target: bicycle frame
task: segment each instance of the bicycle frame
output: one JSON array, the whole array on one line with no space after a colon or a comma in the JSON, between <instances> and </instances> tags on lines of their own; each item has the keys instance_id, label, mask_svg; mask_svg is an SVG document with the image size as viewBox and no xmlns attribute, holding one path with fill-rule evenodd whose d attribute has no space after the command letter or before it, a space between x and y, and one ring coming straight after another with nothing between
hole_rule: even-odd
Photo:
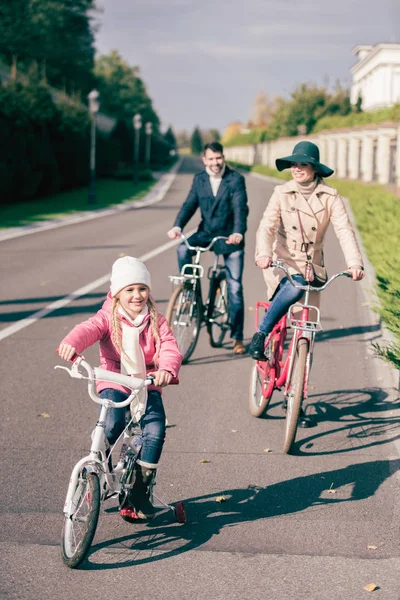
<instances>
[{"instance_id":1,"label":"bicycle frame","mask_svg":"<svg viewBox=\"0 0 400 600\"><path fill-rule=\"evenodd\" d=\"M309 303L309 295L311 291L322 291L339 276L350 276L348 272L340 272L331 277L323 286L316 288L309 283L304 286L295 283L282 260L278 260L270 265L282 269L294 287L304 290L305 294L301 302L294 303L288 311L273 328L266 341L266 347L272 342L272 354L267 361L257 361L257 369L265 380L269 366L273 367L275 376L274 389L284 388L283 393L285 397L290 393L291 379L294 361L294 357L299 339L304 338L308 340L308 348L304 381L304 399L308 398L308 383L312 362L312 358L315 341L316 332L323 329L320 322L320 312L319 308ZM293 329L294 333L289 346L285 361L282 360L288 329ZM256 307L256 331L258 328L260 308L269 309L269 303L257 302ZM311 311L315 312L316 316L314 320L310 320ZM295 311L300 311L300 317L295 316ZM263 394L266 395L267 391L263 386Z\"/></svg>"},{"instance_id":2,"label":"bicycle frame","mask_svg":"<svg viewBox=\"0 0 400 600\"><path fill-rule=\"evenodd\" d=\"M209 303L211 287L211 282L216 276L219 270L224 269L224 266L219 264L219 255L214 256L213 264L208 271L207 276L210 281L208 296L206 303L203 300L201 281L204 276L204 267L200 264L201 256L204 252L211 250L215 242L220 239L227 240L226 236L215 236L207 247L193 246L189 244L185 235L181 232L181 237L189 250L195 251L194 262L186 264L182 267L180 275L174 276L169 276L170 281L176 285L181 285L186 282L190 282L196 294L197 298L201 305L201 313L203 322L208 320L207 308ZM179 315L180 310L177 311Z\"/></svg>"}]
</instances>

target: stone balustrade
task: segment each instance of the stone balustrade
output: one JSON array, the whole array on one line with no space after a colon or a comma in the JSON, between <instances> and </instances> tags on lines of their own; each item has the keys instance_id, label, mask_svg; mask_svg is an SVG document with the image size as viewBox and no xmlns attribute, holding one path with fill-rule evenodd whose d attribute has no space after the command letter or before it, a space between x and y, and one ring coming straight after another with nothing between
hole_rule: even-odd
<instances>
[{"instance_id":1,"label":"stone balustrade","mask_svg":"<svg viewBox=\"0 0 400 600\"><path fill-rule=\"evenodd\" d=\"M225 159L248 165L261 164L275 168L275 159L291 154L296 143L306 139L318 145L320 152L320 161L335 170L335 177L384 184L392 184L400 187L400 124L389 122L371 125L322 132L305 136L282 138L275 140L252 145L225 147Z\"/></svg>"}]
</instances>

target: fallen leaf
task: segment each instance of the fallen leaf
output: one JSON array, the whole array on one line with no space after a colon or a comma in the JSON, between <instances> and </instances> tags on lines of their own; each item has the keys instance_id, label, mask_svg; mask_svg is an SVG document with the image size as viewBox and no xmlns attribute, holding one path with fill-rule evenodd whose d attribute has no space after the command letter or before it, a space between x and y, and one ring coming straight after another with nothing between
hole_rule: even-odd
<instances>
[{"instance_id":1,"label":"fallen leaf","mask_svg":"<svg viewBox=\"0 0 400 600\"><path fill-rule=\"evenodd\" d=\"M367 548L371 550L376 550L377 548L377 546L373 545L368 545Z\"/></svg>"},{"instance_id":2,"label":"fallen leaf","mask_svg":"<svg viewBox=\"0 0 400 600\"><path fill-rule=\"evenodd\" d=\"M206 459L201 459L199 462L202 464L209 463L210 461Z\"/></svg>"},{"instance_id":3,"label":"fallen leaf","mask_svg":"<svg viewBox=\"0 0 400 600\"><path fill-rule=\"evenodd\" d=\"M169 424L168 420L166 417L165 424L167 427Z\"/></svg>"},{"instance_id":4,"label":"fallen leaf","mask_svg":"<svg viewBox=\"0 0 400 600\"><path fill-rule=\"evenodd\" d=\"M378 587L376 584L372 583L365 585L363 589L369 592L371 592L379 588Z\"/></svg>"},{"instance_id":5,"label":"fallen leaf","mask_svg":"<svg viewBox=\"0 0 400 600\"><path fill-rule=\"evenodd\" d=\"M273 451L269 448L264 448L264 452L267 453L269 453Z\"/></svg>"},{"instance_id":6,"label":"fallen leaf","mask_svg":"<svg viewBox=\"0 0 400 600\"><path fill-rule=\"evenodd\" d=\"M233 433L237 433L239 431L235 429L232 429L232 430Z\"/></svg>"},{"instance_id":7,"label":"fallen leaf","mask_svg":"<svg viewBox=\"0 0 400 600\"><path fill-rule=\"evenodd\" d=\"M119 256L119 257L123 257L126 255L124 253L120 253Z\"/></svg>"},{"instance_id":8,"label":"fallen leaf","mask_svg":"<svg viewBox=\"0 0 400 600\"><path fill-rule=\"evenodd\" d=\"M249 306L248 309L248 311L252 312L253 310L254 312L254 307L253 306Z\"/></svg>"},{"instance_id":9,"label":"fallen leaf","mask_svg":"<svg viewBox=\"0 0 400 600\"><path fill-rule=\"evenodd\" d=\"M47 413L45 412L38 415L40 417L46 418L50 418L50 415Z\"/></svg>"},{"instance_id":10,"label":"fallen leaf","mask_svg":"<svg viewBox=\"0 0 400 600\"><path fill-rule=\"evenodd\" d=\"M334 489L332 489L334 484L332 483L330 487L327 491L328 493L335 494L336 492L336 490Z\"/></svg>"},{"instance_id":11,"label":"fallen leaf","mask_svg":"<svg viewBox=\"0 0 400 600\"><path fill-rule=\"evenodd\" d=\"M217 496L216 498L216 502L221 503L226 502L226 498L223 496Z\"/></svg>"}]
</instances>

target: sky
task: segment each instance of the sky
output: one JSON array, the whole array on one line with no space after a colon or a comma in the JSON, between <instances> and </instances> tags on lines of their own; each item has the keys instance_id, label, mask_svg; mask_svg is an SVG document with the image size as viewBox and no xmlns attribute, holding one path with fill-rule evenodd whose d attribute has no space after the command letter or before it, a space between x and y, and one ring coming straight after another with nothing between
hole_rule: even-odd
<instances>
[{"instance_id":1,"label":"sky","mask_svg":"<svg viewBox=\"0 0 400 600\"><path fill-rule=\"evenodd\" d=\"M176 132L185 129L191 132L196 125L203 129L216 128L222 133L231 121L247 122L251 117L253 102L258 93L288 97L300 83L312 83L333 88L337 80L347 87L351 85L351 68L357 61L352 51L356 45L389 42L400 43L400 0L237 0L222 1L213 0L98 0L96 46L98 54L107 54L115 48L131 66L138 66L164 130L171 125Z\"/></svg>"}]
</instances>

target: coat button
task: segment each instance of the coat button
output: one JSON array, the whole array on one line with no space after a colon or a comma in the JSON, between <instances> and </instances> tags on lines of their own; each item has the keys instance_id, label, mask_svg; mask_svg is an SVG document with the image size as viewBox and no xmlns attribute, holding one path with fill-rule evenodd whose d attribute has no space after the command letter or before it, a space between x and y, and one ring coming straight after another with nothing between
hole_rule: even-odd
<instances>
[{"instance_id":1,"label":"coat button","mask_svg":"<svg viewBox=\"0 0 400 600\"><path fill-rule=\"evenodd\" d=\"M307 259L310 260L311 260L312 256L311 258L311 255L307 255Z\"/></svg>"},{"instance_id":2,"label":"coat button","mask_svg":"<svg viewBox=\"0 0 400 600\"><path fill-rule=\"evenodd\" d=\"M312 241L310 241L309 244L311 245L315 242Z\"/></svg>"},{"instance_id":3,"label":"coat button","mask_svg":"<svg viewBox=\"0 0 400 600\"><path fill-rule=\"evenodd\" d=\"M292 227L293 230L297 230L297 227L295 226Z\"/></svg>"},{"instance_id":4,"label":"coat button","mask_svg":"<svg viewBox=\"0 0 400 600\"><path fill-rule=\"evenodd\" d=\"M313 230L311 231L316 231L316 227L313 226L311 229Z\"/></svg>"},{"instance_id":5,"label":"coat button","mask_svg":"<svg viewBox=\"0 0 400 600\"><path fill-rule=\"evenodd\" d=\"M291 211L295 211L295 207L291 207Z\"/></svg>"},{"instance_id":6,"label":"coat button","mask_svg":"<svg viewBox=\"0 0 400 600\"><path fill-rule=\"evenodd\" d=\"M295 257L295 254L293 253L292 252L291 257Z\"/></svg>"}]
</instances>

